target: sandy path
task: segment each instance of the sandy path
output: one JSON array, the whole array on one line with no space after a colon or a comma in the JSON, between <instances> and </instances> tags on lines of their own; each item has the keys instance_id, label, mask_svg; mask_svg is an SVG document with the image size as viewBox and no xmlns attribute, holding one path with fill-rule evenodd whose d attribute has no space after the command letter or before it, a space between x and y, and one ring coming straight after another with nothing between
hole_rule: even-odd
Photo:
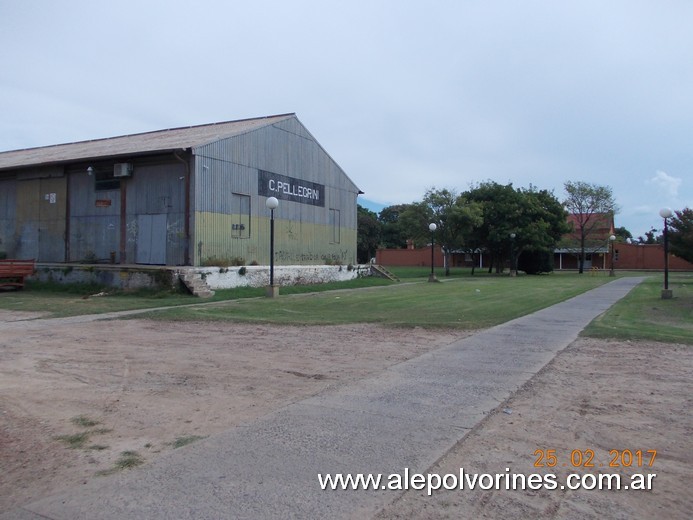
<instances>
[{"instance_id":1,"label":"sandy path","mask_svg":"<svg viewBox=\"0 0 693 520\"><path fill-rule=\"evenodd\" d=\"M0 512L92 479L112 468L123 451L136 451L146 462L171 449L178 438L210 435L252 420L288 404L380 372L387 367L464 337L462 332L389 329L373 325L351 325L327 327L294 327L222 323L172 323L136 320L54 325L23 330L8 325L30 316L0 310ZM693 350L687 346L639 342L613 342L579 339L454 447L427 472L443 474L460 472L503 473L505 469L524 474L554 472L563 477L572 467L535 468L536 450L555 449L562 463L568 462L573 450L593 450L596 464L609 464L609 450L658 450L653 468L616 468L626 478L636 472L657 474L653 491L439 491L430 496L414 491L393 495L394 504L381 512L380 518L686 518L693 505L687 489L691 464ZM91 432L82 448L70 449L55 436ZM100 423L90 427L78 426L70 420L83 415ZM606 471L600 467L575 469L578 473Z\"/></svg>"}]
</instances>

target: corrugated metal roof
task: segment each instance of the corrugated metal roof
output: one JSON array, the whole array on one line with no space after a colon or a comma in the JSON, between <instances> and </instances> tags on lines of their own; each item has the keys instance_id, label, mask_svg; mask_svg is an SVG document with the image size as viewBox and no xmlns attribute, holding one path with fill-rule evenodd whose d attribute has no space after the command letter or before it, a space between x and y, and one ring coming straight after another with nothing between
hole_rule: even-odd
<instances>
[{"instance_id":1,"label":"corrugated metal roof","mask_svg":"<svg viewBox=\"0 0 693 520\"><path fill-rule=\"evenodd\" d=\"M178 128L86 141L10 151L0 153L0 170L23 167L68 162L104 157L112 157L173 150L201 146L222 139L245 133L295 116L294 113Z\"/></svg>"}]
</instances>

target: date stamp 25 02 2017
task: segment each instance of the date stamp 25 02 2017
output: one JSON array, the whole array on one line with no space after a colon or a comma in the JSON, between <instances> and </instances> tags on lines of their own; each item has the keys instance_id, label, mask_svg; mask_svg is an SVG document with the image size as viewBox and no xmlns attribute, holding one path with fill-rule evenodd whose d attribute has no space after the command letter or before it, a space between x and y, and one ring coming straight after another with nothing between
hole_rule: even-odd
<instances>
[{"instance_id":1,"label":"date stamp 25 02 2017","mask_svg":"<svg viewBox=\"0 0 693 520\"><path fill-rule=\"evenodd\" d=\"M534 467L559 467L588 468L599 467L622 468L634 467L639 468L649 468L653 467L657 454L657 450L648 450L612 449L608 451L608 457L596 457L594 449L574 449L570 451L561 452L555 449L541 449L534 450Z\"/></svg>"}]
</instances>

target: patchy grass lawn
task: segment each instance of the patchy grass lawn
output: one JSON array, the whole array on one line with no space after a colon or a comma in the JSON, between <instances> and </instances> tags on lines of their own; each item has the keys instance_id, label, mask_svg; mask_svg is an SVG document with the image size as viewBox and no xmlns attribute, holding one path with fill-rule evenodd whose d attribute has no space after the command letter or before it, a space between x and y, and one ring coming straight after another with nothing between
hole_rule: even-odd
<instances>
[{"instance_id":1,"label":"patchy grass lawn","mask_svg":"<svg viewBox=\"0 0 693 520\"><path fill-rule=\"evenodd\" d=\"M569 298L610 281L610 278L574 274L570 275L525 276L512 278L506 276L470 276L445 279L440 283L415 282L394 284L382 287L295 295L287 295L282 287L280 298L244 300L222 305L171 309L150 314L150 318L168 320L226 320L286 324L329 325L351 323L377 323L392 326L474 329L486 328L535 311Z\"/></svg>"},{"instance_id":2,"label":"patchy grass lawn","mask_svg":"<svg viewBox=\"0 0 693 520\"><path fill-rule=\"evenodd\" d=\"M29 282L26 289L21 291L0 291L0 309L15 311L44 313L44 317L62 317L132 310L168 307L263 297L265 293L265 288L244 287L235 289L217 290L214 298L200 299L186 293L173 291L157 291L149 290L125 291L85 284L67 285ZM381 278L367 277L349 281L287 287L281 289L282 294L295 294L326 291L343 288L373 287L392 284L392 282Z\"/></svg>"},{"instance_id":3,"label":"patchy grass lawn","mask_svg":"<svg viewBox=\"0 0 693 520\"><path fill-rule=\"evenodd\" d=\"M682 273L676 272L669 275L669 288L673 290L674 298L667 300L660 299L663 286L663 277L661 273L647 279L605 313L596 319L583 331L583 335L601 338L632 339L643 339L679 343L693 344L693 273Z\"/></svg>"}]
</instances>

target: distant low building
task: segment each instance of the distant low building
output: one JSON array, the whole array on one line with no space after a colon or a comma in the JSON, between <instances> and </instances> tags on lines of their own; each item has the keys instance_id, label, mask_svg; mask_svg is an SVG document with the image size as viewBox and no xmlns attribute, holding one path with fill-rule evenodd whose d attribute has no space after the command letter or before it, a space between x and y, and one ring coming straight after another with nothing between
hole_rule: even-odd
<instances>
[{"instance_id":1,"label":"distant low building","mask_svg":"<svg viewBox=\"0 0 693 520\"><path fill-rule=\"evenodd\" d=\"M276 213L275 263L289 265L356 263L357 197L360 191L293 113L266 117L195 126L0 153L0 251L10 258L35 259L40 262L107 262L123 264L184 265L198 266L224 259L267 265L269 261L269 212L264 203L269 196L280 200Z\"/></svg>"},{"instance_id":2,"label":"distant low building","mask_svg":"<svg viewBox=\"0 0 693 520\"><path fill-rule=\"evenodd\" d=\"M586 225L585 252L585 261L583 269L587 270L593 267L600 268L606 268L610 249L610 242L609 237L615 232L613 214L592 214ZM559 270L564 269L578 269L581 252L579 217L573 214L568 214L567 221L572 227L572 231L563 236L554 253L554 268Z\"/></svg>"},{"instance_id":3,"label":"distant low building","mask_svg":"<svg viewBox=\"0 0 693 520\"><path fill-rule=\"evenodd\" d=\"M612 216L607 214L595 215L590 228L590 232L585 244L586 259L584 270L609 270L611 266L611 246L609 237L614 234L614 224ZM648 245L616 241L613 245L615 269L636 270L664 270L664 253L662 244ZM431 247L415 248L410 240L406 248L377 249L375 262L387 266L418 266L422 267L431 265ZM568 215L568 221L573 224L573 231L565 235L554 252L554 270L577 270L579 265L580 248L575 215ZM488 268L490 261L490 255L485 254L483 250L474 251L453 251L450 256L450 267ZM668 267L672 270L693 271L693 264L670 254ZM444 267L444 254L437 245L434 249L434 267Z\"/></svg>"}]
</instances>

